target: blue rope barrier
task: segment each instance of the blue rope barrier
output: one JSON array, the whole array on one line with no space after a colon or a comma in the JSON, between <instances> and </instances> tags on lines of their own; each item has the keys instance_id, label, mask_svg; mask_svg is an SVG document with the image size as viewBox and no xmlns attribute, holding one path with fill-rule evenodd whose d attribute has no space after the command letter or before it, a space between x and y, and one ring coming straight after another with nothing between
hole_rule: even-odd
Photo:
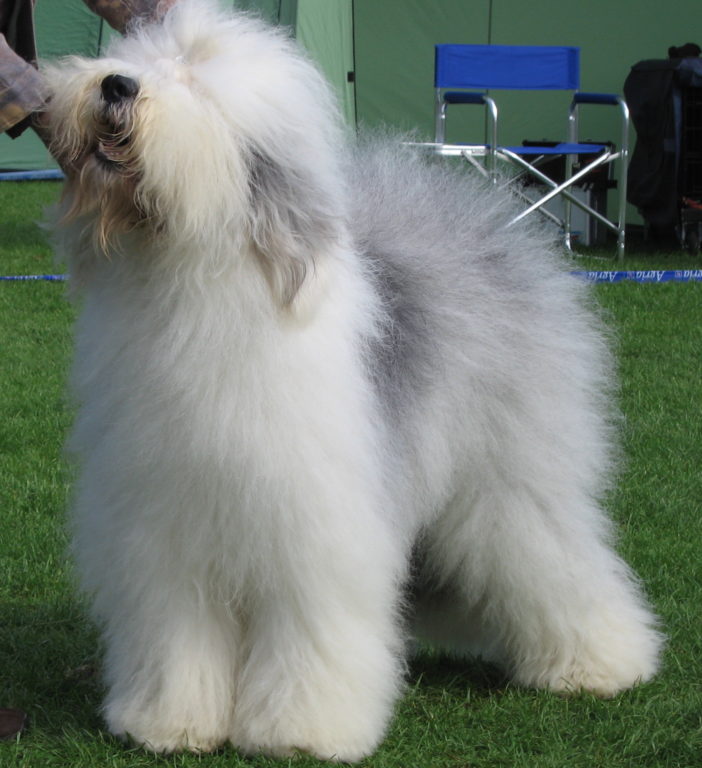
<instances>
[{"instance_id":1,"label":"blue rope barrier","mask_svg":"<svg viewBox=\"0 0 702 768\"><path fill-rule=\"evenodd\" d=\"M22 171L0 171L0 181L28 181L51 180L61 180L65 178L63 172L58 169L43 169L45 170Z\"/></svg>"},{"instance_id":2,"label":"blue rope barrier","mask_svg":"<svg viewBox=\"0 0 702 768\"><path fill-rule=\"evenodd\" d=\"M690 282L702 282L702 269L695 270L651 270L629 271L573 271L569 274L597 283L616 283L624 281L631 281L643 283ZM64 281L68 279L68 274L31 275L0 276L0 281Z\"/></svg>"},{"instance_id":3,"label":"blue rope barrier","mask_svg":"<svg viewBox=\"0 0 702 768\"><path fill-rule=\"evenodd\" d=\"M628 271L574 271L570 274L586 279L591 282L600 283L616 283L624 281L632 281L640 283L692 282L702 281L702 268L692 270L650 270Z\"/></svg>"},{"instance_id":4,"label":"blue rope barrier","mask_svg":"<svg viewBox=\"0 0 702 768\"><path fill-rule=\"evenodd\" d=\"M65 281L69 276L65 274L60 274L52 275L48 274L46 275L31 275L9 276L0 276L0 281L34 281L38 280L49 281Z\"/></svg>"}]
</instances>

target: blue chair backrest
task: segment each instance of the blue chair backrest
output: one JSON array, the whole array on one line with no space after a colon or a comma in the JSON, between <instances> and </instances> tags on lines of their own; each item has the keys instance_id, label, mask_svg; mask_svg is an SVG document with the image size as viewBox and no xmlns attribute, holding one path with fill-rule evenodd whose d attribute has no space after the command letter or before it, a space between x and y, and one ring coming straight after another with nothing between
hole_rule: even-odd
<instances>
[{"instance_id":1,"label":"blue chair backrest","mask_svg":"<svg viewBox=\"0 0 702 768\"><path fill-rule=\"evenodd\" d=\"M579 90L579 47L439 44L435 46L435 88L503 89L510 90Z\"/></svg>"}]
</instances>

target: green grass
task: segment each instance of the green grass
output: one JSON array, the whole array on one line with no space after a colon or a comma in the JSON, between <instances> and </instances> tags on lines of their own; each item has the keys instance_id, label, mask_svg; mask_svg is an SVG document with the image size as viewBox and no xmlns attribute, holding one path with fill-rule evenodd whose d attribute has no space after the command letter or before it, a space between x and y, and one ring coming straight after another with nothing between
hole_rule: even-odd
<instances>
[{"instance_id":1,"label":"green grass","mask_svg":"<svg viewBox=\"0 0 702 768\"><path fill-rule=\"evenodd\" d=\"M493 668L424 655L412 664L408 688L384 745L363 764L375 768L532 768L660 768L692 768L702 763L702 555L702 474L700 467L702 436L702 284L639 285L626 283L596 287L616 333L627 461L619 485L608 504L621 529L621 550L641 576L670 637L662 672L653 682L606 702L586 695L569 699L509 686ZM158 757L123 746L101 731L98 641L73 593L65 552L63 521L70 480L61 461L61 444L70 417L61 396L70 346L72 311L60 283L0 283L0 705L28 710L32 724L17 740L0 743L0 768L91 768L267 766L314 766L318 762L305 757L277 762L263 758L244 760L229 748L213 755ZM0 184L0 274L55 272L46 240L35 224L42 207L57 196L57 186L46 184ZM629 253L624 268L666 268L700 266L682 253ZM588 268L619 268L591 254L579 263Z\"/></svg>"}]
</instances>

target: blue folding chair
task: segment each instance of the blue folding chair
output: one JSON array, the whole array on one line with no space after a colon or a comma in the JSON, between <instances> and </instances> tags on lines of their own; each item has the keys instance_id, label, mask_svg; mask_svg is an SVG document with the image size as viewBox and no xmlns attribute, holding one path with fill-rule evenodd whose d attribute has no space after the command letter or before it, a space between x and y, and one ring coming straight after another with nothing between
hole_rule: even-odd
<instances>
[{"instance_id":1,"label":"blue folding chair","mask_svg":"<svg viewBox=\"0 0 702 768\"><path fill-rule=\"evenodd\" d=\"M575 205L617 234L617 256L623 258L625 243L625 225L628 154L629 112L625 101L617 95L579 92L580 77L579 48L546 46L463 45L450 44L435 46L435 139L431 146L442 155L463 157L492 179L497 180L497 161L505 161L537 179L548 191L538 199L532 199L521 189L519 193L529 205L511 224L538 210L562 228L566 247L571 249L571 206ZM498 107L486 90L563 90L574 91L568 117L568 141L550 146L501 146L498 142ZM587 104L614 106L621 110L621 144L618 152L609 144L582 143L578 141L578 107ZM592 171L615 162L619 162L618 183L619 196L617 220L613 221L574 195L570 187L585 182ZM488 141L474 144L446 143L445 136L447 110L450 105L482 105L488 112ZM538 167L556 156L565 156L565 179L561 183L552 179ZM545 204L558 196L563 197L563 219L544 208ZM581 167L573 173L576 158Z\"/></svg>"}]
</instances>

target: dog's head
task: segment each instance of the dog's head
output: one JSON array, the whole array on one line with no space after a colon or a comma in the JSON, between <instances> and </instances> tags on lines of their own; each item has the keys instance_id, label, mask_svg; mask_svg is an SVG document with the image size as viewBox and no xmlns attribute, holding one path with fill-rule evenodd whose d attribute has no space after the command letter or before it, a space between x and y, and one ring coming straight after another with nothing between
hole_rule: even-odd
<instances>
[{"instance_id":1,"label":"dog's head","mask_svg":"<svg viewBox=\"0 0 702 768\"><path fill-rule=\"evenodd\" d=\"M49 123L54 140L53 150L69 176L62 206L63 221L90 235L92 254L118 252L126 232L164 249L192 242L191 252L225 250L232 254L248 248L257 254L280 301L289 304L317 260L341 234L344 206L336 155L341 145L338 112L322 77L288 37L245 15L222 15L209 0L180 0L158 24L138 26L111 46L101 59L69 58L45 69L50 92Z\"/></svg>"}]
</instances>

